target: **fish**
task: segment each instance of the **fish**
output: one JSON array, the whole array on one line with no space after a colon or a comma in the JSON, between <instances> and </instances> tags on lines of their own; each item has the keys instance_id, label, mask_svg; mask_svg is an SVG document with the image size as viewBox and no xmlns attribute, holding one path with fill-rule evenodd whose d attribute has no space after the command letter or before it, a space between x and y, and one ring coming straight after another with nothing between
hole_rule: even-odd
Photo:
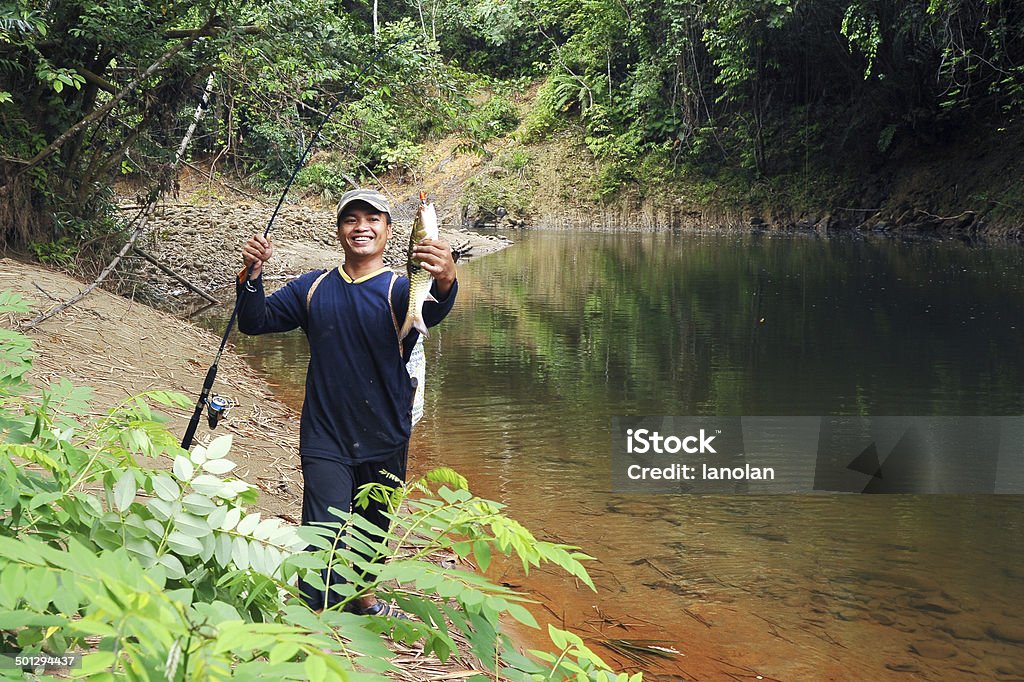
<instances>
[{"instance_id":1,"label":"fish","mask_svg":"<svg viewBox=\"0 0 1024 682\"><path fill-rule=\"evenodd\" d=\"M409 301L404 323L399 333L400 339L405 339L412 329L416 329L423 337L429 338L429 334L422 315L423 304L427 301L437 301L430 293L433 277L423 269L419 260L414 257L413 248L424 239L438 240L439 234L437 215L433 204L427 202L425 193L421 192L419 205L410 236L408 251L407 272L410 283Z\"/></svg>"}]
</instances>

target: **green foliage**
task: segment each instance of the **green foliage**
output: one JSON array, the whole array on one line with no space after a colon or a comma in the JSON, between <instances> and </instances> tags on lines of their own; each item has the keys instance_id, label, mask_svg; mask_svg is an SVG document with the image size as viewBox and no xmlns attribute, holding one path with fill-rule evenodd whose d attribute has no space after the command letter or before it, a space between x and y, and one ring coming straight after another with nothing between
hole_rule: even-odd
<instances>
[{"instance_id":1,"label":"green foliage","mask_svg":"<svg viewBox=\"0 0 1024 682\"><path fill-rule=\"evenodd\" d=\"M57 266L69 270L73 267L79 252L78 243L68 236L63 236L53 241L47 242L33 242L28 245L40 262Z\"/></svg>"},{"instance_id":2,"label":"green foliage","mask_svg":"<svg viewBox=\"0 0 1024 682\"><path fill-rule=\"evenodd\" d=\"M657 183L683 166L714 176L722 171L752 186L783 174L815 155L865 158L893 155L913 142L935 143L948 130L988 116L1016 117L1024 104L1024 16L1012 0L982 2L849 0L798 3L791 0L585 0L488 0L400 3L379 7L377 36L369 2L339 6L327 0L287 0L162 4L129 2L56 3L45 12L31 0L13 0L0 7L0 139L8 159L29 159L179 42L181 31L211 22L219 27L158 69L112 111L70 137L60 151L21 179L29 190L13 194L11 214L0 229L0 242L50 244L72 235L61 211L115 233L97 199L121 170L152 176L165 165L191 117L201 80L212 70L217 79L213 109L198 133L194 154L210 156L267 187L280 187L323 117L338 103L317 144L359 180L390 171L400 176L415 167L425 140L457 134L468 152L487 154L488 143L515 130L519 141L536 142L567 127L578 128L602 169L594 194L603 197L633 183ZM305 169L300 181L327 199L342 189L329 168ZM519 120L515 104L526 80L542 82L535 105ZM816 120L829 122L814 134L791 136L799 122L807 130ZM44 247L40 257L60 260L67 248ZM20 166L0 160L0 172L19 171Z\"/></svg>"},{"instance_id":3,"label":"green foliage","mask_svg":"<svg viewBox=\"0 0 1024 682\"><path fill-rule=\"evenodd\" d=\"M529 154L524 148L513 147L502 152L494 161L489 170L470 179L465 186L465 196L468 201L481 207L488 213L494 214L498 207L504 207L510 214L517 215L528 214L535 189L530 181Z\"/></svg>"},{"instance_id":4,"label":"green foliage","mask_svg":"<svg viewBox=\"0 0 1024 682\"><path fill-rule=\"evenodd\" d=\"M182 27L197 29L217 12L222 25L231 26L239 17L241 8L233 7L234 14L218 10L219 3L204 2L164 5L121 0L116 2L52 3L46 7L29 0L15 0L0 7L0 72L4 85L0 132L5 157L26 161L52 143L60 142L58 151L30 168L14 162L12 171L30 175L29 191L13 193L11 211L19 217L0 226L0 243L45 242L65 236L54 215L62 210L87 221L103 213L96 205L134 142L158 165L174 153L169 142L179 108L194 107L197 99L188 91L192 77L226 39L220 33L169 60L107 116L94 118L90 125L77 125L181 40L166 34Z\"/></svg>"},{"instance_id":5,"label":"green foliage","mask_svg":"<svg viewBox=\"0 0 1024 682\"><path fill-rule=\"evenodd\" d=\"M560 93L559 79L551 76L544 81L539 90L533 106L524 119L518 132L518 138L527 143L537 141L551 134L566 122L565 114L570 101L565 95L564 88L564 79L560 79L563 86Z\"/></svg>"},{"instance_id":6,"label":"green foliage","mask_svg":"<svg viewBox=\"0 0 1024 682\"><path fill-rule=\"evenodd\" d=\"M508 97L501 94L495 94L487 99L483 105L475 109L467 124L467 128L472 139L476 142L481 144L515 129L519 123L519 117L514 105Z\"/></svg>"},{"instance_id":7,"label":"green foliage","mask_svg":"<svg viewBox=\"0 0 1024 682\"><path fill-rule=\"evenodd\" d=\"M188 452L180 449L151 405L188 409L190 398L160 390L133 397L98 418L92 416L88 392L61 379L40 392L24 380L33 360L29 339L16 332L0 329L0 501L7 513L0 519L0 644L7 650L30 652L85 651L84 665L71 677L98 680L126 679L209 680L235 679L386 680L391 654L378 635L383 632L446 659L455 649L452 632L461 632L485 666L500 660L501 674L511 680L571 679L624 682L640 678L615 673L574 634L551 628L555 653L535 652L533 659L514 652L500 627L502 616L535 626L528 598L471 571L441 569L427 557L441 551L473 559L485 570L495 554L518 556L525 570L548 563L593 586L581 562L589 558L572 547L540 541L502 512L502 505L473 496L460 475L444 468L398 489L369 486L359 493L361 503L372 497L389 500L394 526L384 538L359 515L338 510L341 523L299 528L251 510L259 495L254 487L231 476L230 435ZM369 591L396 601L419 620L362 617L333 608L318 615L297 599L296 575L339 594L344 604ZM0 315L28 311L19 297L0 292ZM321 571L330 567L348 579L344 584L322 585ZM167 467L149 468L138 463L138 455L161 459ZM395 554L387 563L368 563L363 556Z\"/></svg>"},{"instance_id":8,"label":"green foliage","mask_svg":"<svg viewBox=\"0 0 1024 682\"><path fill-rule=\"evenodd\" d=\"M866 14L861 6L855 3L850 5L847 9L842 22L841 31L852 47L860 51L865 55L867 63L864 73L865 79L870 76L874 67L879 47L881 43L881 34L879 22L877 16Z\"/></svg>"},{"instance_id":9,"label":"green foliage","mask_svg":"<svg viewBox=\"0 0 1024 682\"><path fill-rule=\"evenodd\" d=\"M324 204L332 204L337 202L342 194L352 187L344 178L347 171L337 158L328 160L315 160L302 168L296 177L295 184L299 187L304 187L314 192Z\"/></svg>"},{"instance_id":10,"label":"green foliage","mask_svg":"<svg viewBox=\"0 0 1024 682\"><path fill-rule=\"evenodd\" d=\"M796 3L791 0L712 0L691 4L680 0L570 3L553 0L533 0L525 5L551 45L544 81L535 106L518 130L522 140L531 141L551 135L571 121L578 123L602 170L595 191L602 196L637 181L654 186L665 176L663 169L688 166L712 177L724 171L752 187L769 177L783 175L812 157L843 155L867 158L896 153L895 139L935 143L947 129L998 112L1015 116L1024 101L1024 16L1007 0L966 3L937 0L896 3L874 0ZM798 122L808 129L820 121L824 127L794 137Z\"/></svg>"}]
</instances>

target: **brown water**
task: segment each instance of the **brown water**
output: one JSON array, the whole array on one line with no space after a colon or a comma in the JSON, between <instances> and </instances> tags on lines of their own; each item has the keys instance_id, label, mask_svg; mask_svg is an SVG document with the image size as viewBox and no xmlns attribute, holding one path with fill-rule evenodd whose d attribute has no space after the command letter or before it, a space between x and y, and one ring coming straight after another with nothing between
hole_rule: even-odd
<instances>
[{"instance_id":1,"label":"brown water","mask_svg":"<svg viewBox=\"0 0 1024 682\"><path fill-rule=\"evenodd\" d=\"M427 407L413 440L413 471L446 464L467 475L475 492L507 504L510 513L542 537L579 545L598 559L590 569L601 589L597 596L547 572L507 578L544 597L538 614L592 636L659 639L686 656L647 668L647 679L776 679L783 680L1024 679L1024 500L1015 496L739 496L617 495L610 493L610 418L615 415L1019 415L1024 413L1024 280L1024 251L1015 245L974 248L958 243L800 237L534 233L509 250L462 266L458 307L428 342ZM305 358L300 335L241 342L290 401L300 401Z\"/></svg>"}]
</instances>

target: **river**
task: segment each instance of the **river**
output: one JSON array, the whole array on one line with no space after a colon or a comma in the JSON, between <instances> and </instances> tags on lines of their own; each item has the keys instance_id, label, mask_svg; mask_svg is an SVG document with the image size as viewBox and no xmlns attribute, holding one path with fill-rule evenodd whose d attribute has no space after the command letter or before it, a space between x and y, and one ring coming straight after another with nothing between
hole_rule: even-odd
<instances>
[{"instance_id":1,"label":"river","mask_svg":"<svg viewBox=\"0 0 1024 682\"><path fill-rule=\"evenodd\" d=\"M461 265L458 307L427 342L428 367L426 415L414 434L412 471L450 465L467 476L475 492L508 505L508 512L542 537L577 545L598 559L590 567L601 591L596 595L547 573L505 577L540 595L549 608L537 612L590 636L663 640L686 656L647 665L647 679L770 679L785 680L1024 679L1024 500L1012 495L613 495L610 477L610 422L616 415L1024 415L1024 277L1024 252L1019 245L968 246L960 242L761 234L581 234L532 232L506 251ZM239 342L276 384L283 400L299 404L306 360L299 335Z\"/></svg>"}]
</instances>

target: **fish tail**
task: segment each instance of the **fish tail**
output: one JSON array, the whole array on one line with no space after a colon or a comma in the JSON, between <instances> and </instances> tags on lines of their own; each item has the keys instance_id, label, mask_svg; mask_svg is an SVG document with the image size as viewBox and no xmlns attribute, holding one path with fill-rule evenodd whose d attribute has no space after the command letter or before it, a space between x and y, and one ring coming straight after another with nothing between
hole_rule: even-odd
<instances>
[{"instance_id":1,"label":"fish tail","mask_svg":"<svg viewBox=\"0 0 1024 682\"><path fill-rule=\"evenodd\" d=\"M410 311L399 332L400 339L404 340L414 328L425 338L429 338L429 333L421 315L416 314Z\"/></svg>"},{"instance_id":2,"label":"fish tail","mask_svg":"<svg viewBox=\"0 0 1024 682\"><path fill-rule=\"evenodd\" d=\"M413 317L412 322L413 327L425 338L429 338L429 333L423 319L421 315L417 315Z\"/></svg>"}]
</instances>

